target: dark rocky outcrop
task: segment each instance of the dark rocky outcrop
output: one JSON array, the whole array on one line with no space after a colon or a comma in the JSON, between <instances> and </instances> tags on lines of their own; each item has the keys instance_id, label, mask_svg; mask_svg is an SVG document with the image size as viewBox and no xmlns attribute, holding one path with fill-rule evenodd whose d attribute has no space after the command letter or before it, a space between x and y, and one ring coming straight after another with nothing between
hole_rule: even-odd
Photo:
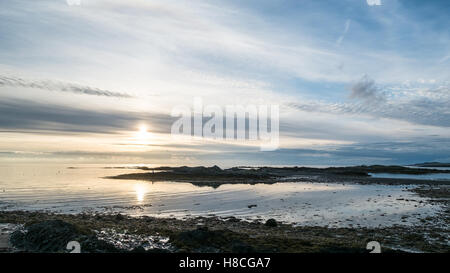
<instances>
[{"instance_id":1,"label":"dark rocky outcrop","mask_svg":"<svg viewBox=\"0 0 450 273\"><path fill-rule=\"evenodd\" d=\"M72 224L59 220L50 220L26 225L24 230L18 230L11 234L10 240L13 246L25 252L39 252L52 253L69 252L66 248L69 241L76 241L80 243L83 252L120 252L115 247L103 241L99 240L92 234L88 231L84 231Z\"/></svg>"},{"instance_id":2,"label":"dark rocky outcrop","mask_svg":"<svg viewBox=\"0 0 450 273\"><path fill-rule=\"evenodd\" d=\"M328 183L335 182L351 182L366 184L374 183L383 184L429 184L430 180L404 179L377 178L371 177L370 173L384 173L401 174L418 175L438 173L450 173L450 170L445 170L418 168L411 168L402 166L366 165L359 166L319 168L303 167L235 167L226 169L222 169L217 166L209 167L200 166L198 167L160 167L156 168L140 167L137 169L148 170L152 172L144 173L133 173L114 176L108 178L121 179L143 180L158 181L169 181L188 182L198 186L210 186L216 188L223 184L244 183L250 184L263 183L274 183L286 181L293 181L324 182ZM445 180L441 181L436 180L431 183L450 184L450 182Z\"/></svg>"},{"instance_id":3,"label":"dark rocky outcrop","mask_svg":"<svg viewBox=\"0 0 450 273\"><path fill-rule=\"evenodd\" d=\"M246 243L242 235L228 230L210 230L206 227L202 227L194 230L186 231L171 236L170 241L182 251L204 253L217 253L222 252L245 253L255 252L254 248Z\"/></svg>"},{"instance_id":4,"label":"dark rocky outcrop","mask_svg":"<svg viewBox=\"0 0 450 273\"><path fill-rule=\"evenodd\" d=\"M278 224L276 220L271 218L272 219L268 219L265 224L265 226L272 227L276 227Z\"/></svg>"},{"instance_id":5,"label":"dark rocky outcrop","mask_svg":"<svg viewBox=\"0 0 450 273\"><path fill-rule=\"evenodd\" d=\"M23 230L18 230L11 234L10 240L13 246L23 252L44 253L60 253L71 252L65 248L70 241L76 241L80 243L82 253L107 253L130 252L138 253L147 252L168 252L164 250L154 249L147 251L142 247L137 247L131 251L127 251L117 248L113 245L105 241L97 239L95 235L89 231L83 230L75 225L59 220L49 220L26 225Z\"/></svg>"}]
</instances>

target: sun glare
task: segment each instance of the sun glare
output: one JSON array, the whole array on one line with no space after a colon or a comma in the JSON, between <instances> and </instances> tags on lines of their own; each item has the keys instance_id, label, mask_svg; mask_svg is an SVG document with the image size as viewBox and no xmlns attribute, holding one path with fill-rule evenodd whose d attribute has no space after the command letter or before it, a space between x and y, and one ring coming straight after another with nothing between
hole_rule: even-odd
<instances>
[{"instance_id":1,"label":"sun glare","mask_svg":"<svg viewBox=\"0 0 450 273\"><path fill-rule=\"evenodd\" d=\"M147 126L145 125L140 125L139 130L140 133L143 134L147 133Z\"/></svg>"},{"instance_id":2,"label":"sun glare","mask_svg":"<svg viewBox=\"0 0 450 273\"><path fill-rule=\"evenodd\" d=\"M139 127L139 129L136 134L136 138L138 142L144 143L149 140L149 139L151 135L148 131L148 129L146 125L145 124L141 124Z\"/></svg>"}]
</instances>

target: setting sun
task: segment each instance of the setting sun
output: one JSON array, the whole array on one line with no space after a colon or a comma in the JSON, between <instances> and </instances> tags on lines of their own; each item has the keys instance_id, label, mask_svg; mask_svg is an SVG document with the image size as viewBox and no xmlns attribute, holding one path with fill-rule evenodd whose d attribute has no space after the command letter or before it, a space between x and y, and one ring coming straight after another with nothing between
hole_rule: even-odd
<instances>
[{"instance_id":1,"label":"setting sun","mask_svg":"<svg viewBox=\"0 0 450 273\"><path fill-rule=\"evenodd\" d=\"M140 133L142 134L146 134L147 132L147 126L145 125L140 125L139 130Z\"/></svg>"},{"instance_id":2,"label":"setting sun","mask_svg":"<svg viewBox=\"0 0 450 273\"><path fill-rule=\"evenodd\" d=\"M140 142L145 142L149 140L149 138L151 135L148 131L148 129L146 125L145 124L141 124L140 126L139 124L139 129L136 135L136 140Z\"/></svg>"}]
</instances>

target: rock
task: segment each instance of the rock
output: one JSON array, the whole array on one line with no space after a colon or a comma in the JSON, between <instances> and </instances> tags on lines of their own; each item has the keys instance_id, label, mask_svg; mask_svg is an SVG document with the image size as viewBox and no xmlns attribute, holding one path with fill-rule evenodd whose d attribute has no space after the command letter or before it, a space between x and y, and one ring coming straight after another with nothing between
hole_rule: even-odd
<instances>
[{"instance_id":1,"label":"rock","mask_svg":"<svg viewBox=\"0 0 450 273\"><path fill-rule=\"evenodd\" d=\"M137 253L146 253L146 251L144 247L140 246L139 246L135 248L130 252Z\"/></svg>"},{"instance_id":2,"label":"rock","mask_svg":"<svg viewBox=\"0 0 450 273\"><path fill-rule=\"evenodd\" d=\"M5 252L9 252L11 249L11 247L9 243L9 236L6 234L0 234L0 253Z\"/></svg>"},{"instance_id":3,"label":"rock","mask_svg":"<svg viewBox=\"0 0 450 273\"><path fill-rule=\"evenodd\" d=\"M232 244L231 249L232 253L251 253L255 252L255 249L251 246L241 241L233 241Z\"/></svg>"},{"instance_id":4,"label":"rock","mask_svg":"<svg viewBox=\"0 0 450 273\"><path fill-rule=\"evenodd\" d=\"M126 218L121 214L120 213L115 216L115 220L120 221L124 220Z\"/></svg>"},{"instance_id":5,"label":"rock","mask_svg":"<svg viewBox=\"0 0 450 273\"><path fill-rule=\"evenodd\" d=\"M265 226L272 227L276 227L278 224L276 220L272 218L270 219L268 219L265 224Z\"/></svg>"},{"instance_id":6,"label":"rock","mask_svg":"<svg viewBox=\"0 0 450 273\"><path fill-rule=\"evenodd\" d=\"M59 220L48 220L24 226L26 230L18 230L12 233L10 240L13 246L25 252L50 253L59 253L68 252L67 247L68 242L73 241L79 242L81 246L81 252L121 252L110 244L104 241L98 240L96 236L87 231L84 231L72 224Z\"/></svg>"},{"instance_id":7,"label":"rock","mask_svg":"<svg viewBox=\"0 0 450 273\"><path fill-rule=\"evenodd\" d=\"M58 220L49 220L27 226L26 231L20 230L16 231L12 234L10 239L12 244L20 249L32 252L65 252L67 243L71 241L75 241L79 239L80 233L74 225Z\"/></svg>"},{"instance_id":8,"label":"rock","mask_svg":"<svg viewBox=\"0 0 450 273\"><path fill-rule=\"evenodd\" d=\"M242 220L233 216L231 216L227 218L228 223L229 222L233 222L236 223L241 221Z\"/></svg>"},{"instance_id":9,"label":"rock","mask_svg":"<svg viewBox=\"0 0 450 273\"><path fill-rule=\"evenodd\" d=\"M219 172L223 170L222 169L216 165L215 165L209 169L211 169L211 170L215 172Z\"/></svg>"},{"instance_id":10,"label":"rock","mask_svg":"<svg viewBox=\"0 0 450 273\"><path fill-rule=\"evenodd\" d=\"M228 252L233 252L246 253L250 252L254 249L248 245L242 240L242 236L229 230L210 230L206 227L202 227L194 230L181 232L173 235L169 238L171 243L181 250L191 252L209 253Z\"/></svg>"}]
</instances>

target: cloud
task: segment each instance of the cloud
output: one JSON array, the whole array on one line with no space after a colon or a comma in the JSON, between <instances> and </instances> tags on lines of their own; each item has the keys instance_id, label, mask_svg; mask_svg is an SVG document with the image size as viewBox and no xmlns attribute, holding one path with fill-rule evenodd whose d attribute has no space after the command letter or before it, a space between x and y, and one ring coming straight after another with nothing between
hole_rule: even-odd
<instances>
[{"instance_id":1,"label":"cloud","mask_svg":"<svg viewBox=\"0 0 450 273\"><path fill-rule=\"evenodd\" d=\"M156 113L142 113L119 111L112 110L106 111L99 111L82 109L36 102L25 100L9 99L11 100L2 99L0 102L0 128L4 130L25 132L27 131L48 131L67 132L114 133L118 131L129 130L136 130L136 124L143 122L151 124L152 132L159 133L166 133L170 132L170 127L174 119L168 115Z\"/></svg>"},{"instance_id":2,"label":"cloud","mask_svg":"<svg viewBox=\"0 0 450 273\"><path fill-rule=\"evenodd\" d=\"M345 115L362 118L366 116L378 118L385 118L404 121L414 124L440 127L445 128L450 127L450 111L447 109L450 104L450 86L442 86L435 88L431 88L412 90L395 90L388 94L388 91L381 93L374 81L365 76L360 81L353 85L350 96L359 99L355 102L334 103L319 101L295 102L288 103L287 106L303 111L309 112L326 113L334 115Z\"/></svg>"},{"instance_id":3,"label":"cloud","mask_svg":"<svg viewBox=\"0 0 450 273\"><path fill-rule=\"evenodd\" d=\"M409 164L430 161L449 161L450 141L445 138L436 138L434 139L416 139L412 141L389 141L369 143L361 143L349 145L330 146L312 149L304 148L286 148L268 152L260 152L258 148L252 147L225 147L219 144L212 144L202 149L172 150L168 151L159 149L140 151L123 151L107 152L74 150L60 151L50 150L43 152L11 151L0 151L0 158L40 158L67 159L80 158L98 163L98 161L110 162L114 160L120 163L132 161L140 164L144 158L147 163L166 164L172 160L174 164L179 164L179 158L189 158L189 161L183 160L184 165L210 165L217 164L228 167L239 165L271 165L275 163L279 165L349 165L372 164Z\"/></svg>"},{"instance_id":4,"label":"cloud","mask_svg":"<svg viewBox=\"0 0 450 273\"><path fill-rule=\"evenodd\" d=\"M153 111L163 113L175 104L189 102L194 95L203 96L206 102L222 104L245 103L258 98L275 103L287 101L302 112L282 107L287 113L280 121L283 134L300 141L304 138L327 139L331 138L349 142L381 141L378 138L410 138L413 130L424 128L442 132L450 126L448 89L428 88L401 96L406 90L388 91L386 86L399 86L408 81L414 82L418 79L435 79L436 86L448 80L448 37L444 35L448 21L447 13L441 11L431 18L422 21L423 9L406 9L407 3L396 1L383 2L389 9L370 8L363 2L334 1L325 5L319 1L297 6L294 1L286 1L286 5L277 5L270 1L262 1L258 7L242 1L230 1L225 4L214 1L110 1L102 0L90 1L77 8L67 6L64 1L31 1L17 0L0 6L0 37L0 55L2 74L23 76L41 74L44 80L26 80L18 77L0 78L0 86L14 86L18 89L6 90L0 99L0 129L16 132L42 131L46 134L70 134L74 132L112 133L122 130L133 130L137 122L150 121L157 131L168 132L171 122L166 115L140 112ZM106 100L108 96L129 97L125 94L108 90L131 90L140 99ZM302 151L303 158L294 152L285 154L293 161L307 158L314 151ZM345 89L359 74L370 76L352 84L349 101ZM33 88L58 91L49 97ZM156 91L165 95L146 100L148 93ZM284 160L282 152L270 159L275 162ZM66 96L67 93L86 94L92 96ZM25 100L3 100L3 95ZM371 0L368 5L379 6L382 2ZM60 79L65 82L49 81L45 78ZM426 135L431 131L423 130L416 133ZM236 153L230 153L230 160L236 157ZM30 92L17 92L28 87ZM324 20L316 21L318 13ZM293 124L287 129L286 120ZM352 153L365 149L361 146ZM369 158L372 150L363 156ZM12 150L21 145L11 145ZM318 156L332 153L325 151ZM90 86L73 84L79 82ZM113 142L117 135L111 135ZM74 149L68 146L60 149Z\"/></svg>"},{"instance_id":5,"label":"cloud","mask_svg":"<svg viewBox=\"0 0 450 273\"><path fill-rule=\"evenodd\" d=\"M342 42L345 36L349 30L351 22L351 20L349 19L347 19L345 25L343 34L340 36L336 42L337 46L341 46L340 45Z\"/></svg>"},{"instance_id":6,"label":"cloud","mask_svg":"<svg viewBox=\"0 0 450 273\"><path fill-rule=\"evenodd\" d=\"M0 87L10 87L33 88L52 91L70 92L70 93L90 95L123 98L131 98L132 96L122 93L99 89L97 88L86 86L70 83L61 82L49 80L32 80L24 79L19 77L15 77L0 75Z\"/></svg>"},{"instance_id":7,"label":"cloud","mask_svg":"<svg viewBox=\"0 0 450 273\"><path fill-rule=\"evenodd\" d=\"M444 56L441 60L440 58L439 63L443 63L450 59L450 55L448 55Z\"/></svg>"},{"instance_id":8,"label":"cloud","mask_svg":"<svg viewBox=\"0 0 450 273\"><path fill-rule=\"evenodd\" d=\"M367 4L370 6L377 6L382 5L381 0L366 0Z\"/></svg>"},{"instance_id":9,"label":"cloud","mask_svg":"<svg viewBox=\"0 0 450 273\"><path fill-rule=\"evenodd\" d=\"M370 79L367 75L364 75L359 81L352 85L351 90L350 98L359 99L367 101L377 101L384 100L384 96L376 85L374 80Z\"/></svg>"}]
</instances>

